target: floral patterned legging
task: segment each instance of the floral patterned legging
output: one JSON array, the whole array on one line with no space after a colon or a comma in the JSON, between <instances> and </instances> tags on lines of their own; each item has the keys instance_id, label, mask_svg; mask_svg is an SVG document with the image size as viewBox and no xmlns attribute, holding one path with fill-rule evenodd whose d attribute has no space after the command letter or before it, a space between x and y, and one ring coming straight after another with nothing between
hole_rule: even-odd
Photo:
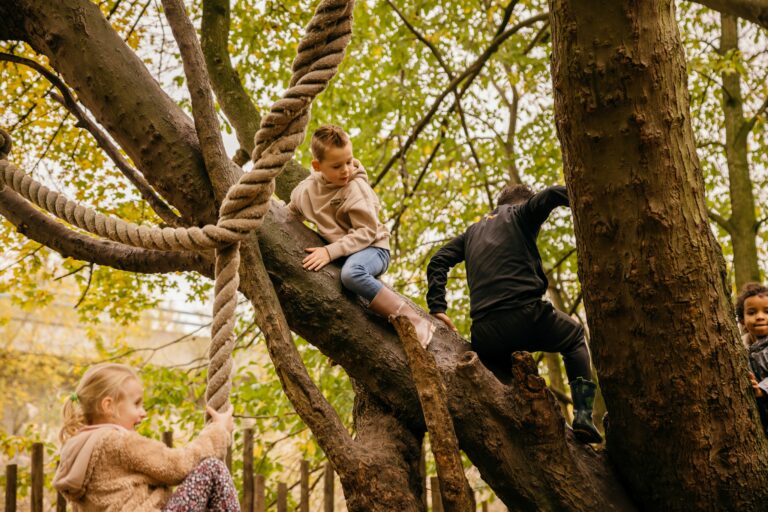
<instances>
[{"instance_id":1,"label":"floral patterned legging","mask_svg":"<svg viewBox=\"0 0 768 512\"><path fill-rule=\"evenodd\" d=\"M163 509L164 512L240 512L240 507L232 478L224 463L214 458L208 458L199 463L195 468L176 489L168 502Z\"/></svg>"}]
</instances>

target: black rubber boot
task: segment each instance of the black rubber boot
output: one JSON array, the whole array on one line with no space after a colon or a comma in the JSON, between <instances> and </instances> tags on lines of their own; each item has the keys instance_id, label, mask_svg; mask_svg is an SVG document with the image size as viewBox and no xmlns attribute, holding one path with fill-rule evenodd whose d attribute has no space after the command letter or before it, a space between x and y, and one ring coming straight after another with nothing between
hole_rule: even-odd
<instances>
[{"instance_id":1,"label":"black rubber boot","mask_svg":"<svg viewBox=\"0 0 768 512\"><path fill-rule=\"evenodd\" d=\"M572 424L572 428L577 439L582 442L587 443L602 443L603 439L593 422L592 415L596 384L591 381L579 377L570 383L573 402L573 410L574 416Z\"/></svg>"}]
</instances>

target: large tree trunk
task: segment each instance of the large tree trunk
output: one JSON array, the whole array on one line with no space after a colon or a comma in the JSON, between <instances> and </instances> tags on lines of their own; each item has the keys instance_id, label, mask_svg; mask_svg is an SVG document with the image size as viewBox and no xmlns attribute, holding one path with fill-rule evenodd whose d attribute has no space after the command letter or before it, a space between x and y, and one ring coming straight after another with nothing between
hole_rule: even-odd
<instances>
[{"instance_id":1,"label":"large tree trunk","mask_svg":"<svg viewBox=\"0 0 768 512\"><path fill-rule=\"evenodd\" d=\"M625 1L550 0L554 46L552 64L556 114L579 251L579 269L592 338L593 353L610 417L607 451L633 496L648 510L764 510L768 491L768 445L760 429L754 398L748 384L746 358L738 338L719 249L708 226L703 184L691 129L685 65L671 0Z\"/></svg>"}]
</instances>

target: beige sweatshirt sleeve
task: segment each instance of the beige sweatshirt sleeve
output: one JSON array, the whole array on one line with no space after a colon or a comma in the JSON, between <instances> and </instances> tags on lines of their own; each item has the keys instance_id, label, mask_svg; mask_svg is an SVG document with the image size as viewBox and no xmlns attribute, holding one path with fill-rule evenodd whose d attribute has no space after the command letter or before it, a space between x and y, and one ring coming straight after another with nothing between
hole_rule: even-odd
<instances>
[{"instance_id":1,"label":"beige sweatshirt sleeve","mask_svg":"<svg viewBox=\"0 0 768 512\"><path fill-rule=\"evenodd\" d=\"M295 203L292 196L291 200L287 206L290 217L291 215L295 220L303 221L305 218L301 211L298 207L296 201Z\"/></svg>"},{"instance_id":2,"label":"beige sweatshirt sleeve","mask_svg":"<svg viewBox=\"0 0 768 512\"><path fill-rule=\"evenodd\" d=\"M203 459L211 457L223 458L230 441L230 434L223 425L215 424L208 424L197 437L185 446L177 448L169 448L161 442L147 438L136 433L121 436L117 450L123 464L131 470L145 474L158 481L170 485L178 485Z\"/></svg>"},{"instance_id":3,"label":"beige sweatshirt sleeve","mask_svg":"<svg viewBox=\"0 0 768 512\"><path fill-rule=\"evenodd\" d=\"M357 184L357 190L349 205L346 212L349 217L351 227L346 235L334 242L325 246L329 254L331 260L352 254L372 245L376 238L378 227L377 200L372 190L364 190L363 186L370 188L367 184L363 185Z\"/></svg>"}]
</instances>

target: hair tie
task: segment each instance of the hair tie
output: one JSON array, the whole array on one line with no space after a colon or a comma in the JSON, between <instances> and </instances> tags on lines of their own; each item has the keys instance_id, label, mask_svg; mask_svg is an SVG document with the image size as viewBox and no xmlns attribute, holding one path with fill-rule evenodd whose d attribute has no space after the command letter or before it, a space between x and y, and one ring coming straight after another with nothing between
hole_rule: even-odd
<instances>
[{"instance_id":1,"label":"hair tie","mask_svg":"<svg viewBox=\"0 0 768 512\"><path fill-rule=\"evenodd\" d=\"M79 402L79 398L76 392L74 392L70 394L69 399L73 402Z\"/></svg>"}]
</instances>

